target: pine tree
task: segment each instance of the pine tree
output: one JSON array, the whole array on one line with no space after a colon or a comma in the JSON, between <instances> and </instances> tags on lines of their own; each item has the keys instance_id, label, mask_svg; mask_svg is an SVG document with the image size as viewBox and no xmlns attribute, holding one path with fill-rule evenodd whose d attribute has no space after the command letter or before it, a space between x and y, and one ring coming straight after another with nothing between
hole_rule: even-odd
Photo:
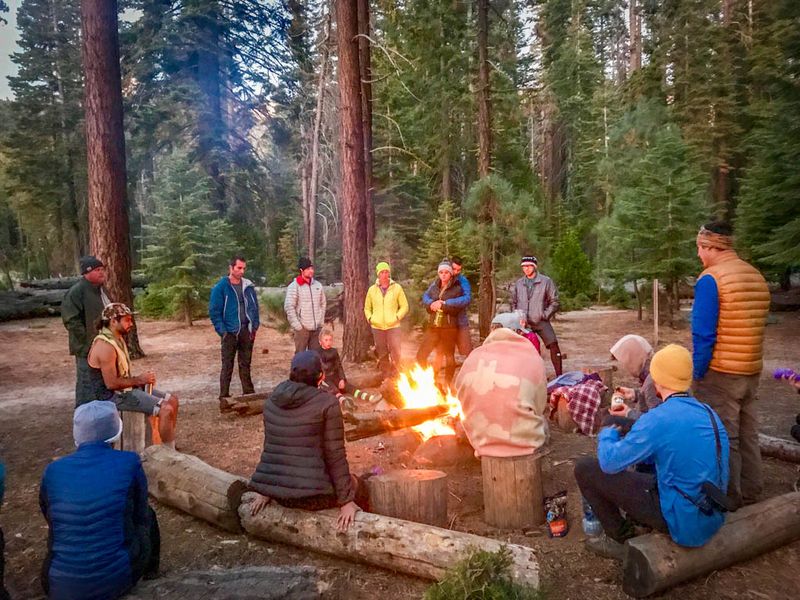
<instances>
[{"instance_id":1,"label":"pine tree","mask_svg":"<svg viewBox=\"0 0 800 600\"><path fill-rule=\"evenodd\" d=\"M159 209L144 226L146 244L142 262L145 274L151 283L142 302L144 311L159 316L179 316L190 326L196 316L206 309L211 285L215 277L224 271L224 266L235 250L233 226L217 216L211 205L213 181L191 165L185 156L175 155L164 161L156 178L153 199Z\"/></svg>"},{"instance_id":2,"label":"pine tree","mask_svg":"<svg viewBox=\"0 0 800 600\"><path fill-rule=\"evenodd\" d=\"M591 294L594 288L592 266L588 257L581 247L577 229L569 229L561 238L554 248L551 264L551 275L557 286L560 294L568 298L574 298L581 294L587 296Z\"/></svg>"},{"instance_id":3,"label":"pine tree","mask_svg":"<svg viewBox=\"0 0 800 600\"><path fill-rule=\"evenodd\" d=\"M448 259L455 255L461 256L466 262L474 264L475 252L470 250L466 245L463 235L463 223L452 200L446 200L439 205L437 215L432 221L420 240L418 251L411 269L411 274L415 281L421 284L429 281L435 275L438 264L444 259Z\"/></svg>"}]
</instances>

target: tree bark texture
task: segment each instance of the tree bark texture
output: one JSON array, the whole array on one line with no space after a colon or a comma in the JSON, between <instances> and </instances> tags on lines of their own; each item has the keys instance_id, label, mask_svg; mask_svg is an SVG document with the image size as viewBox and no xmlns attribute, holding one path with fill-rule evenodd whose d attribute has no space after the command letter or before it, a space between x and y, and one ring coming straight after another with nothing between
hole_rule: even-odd
<instances>
[{"instance_id":1,"label":"tree bark texture","mask_svg":"<svg viewBox=\"0 0 800 600\"><path fill-rule=\"evenodd\" d=\"M337 37L338 47L338 81L340 93L340 138L342 167L341 192L343 237L342 242L342 271L344 288L347 292L344 298L345 325L343 338L343 355L345 359L358 362L364 359L370 343L371 333L363 314L363 305L368 287L367 219L364 162L364 145L358 43L357 0L336 0Z\"/></svg>"},{"instance_id":2,"label":"tree bark texture","mask_svg":"<svg viewBox=\"0 0 800 600\"><path fill-rule=\"evenodd\" d=\"M428 579L438 580L444 576L446 570L465 558L475 549L496 552L504 546L512 553L511 573L516 581L536 588L539 584L539 566L533 549L475 535L364 512L357 512L354 522L345 534L336 533L337 510L327 510L314 512L284 508L274 502L268 505L255 517L250 515L250 504L256 495L248 493L243 496L239 512L242 524L247 533L259 538L291 545L349 560L373 565Z\"/></svg>"},{"instance_id":3,"label":"tree bark texture","mask_svg":"<svg viewBox=\"0 0 800 600\"><path fill-rule=\"evenodd\" d=\"M629 69L629 73L633 73L641 68L642 56L641 21L641 10L639 4L641 0L630 0L629 5L630 48Z\"/></svg>"},{"instance_id":4,"label":"tree bark texture","mask_svg":"<svg viewBox=\"0 0 800 600\"><path fill-rule=\"evenodd\" d=\"M125 151L116 0L82 0L81 5L81 18L83 38L82 50L85 81L85 112L88 179L88 211L91 251L104 262L107 274L106 287L112 300L134 306L131 279L131 259L126 182ZM133 357L143 356L135 329L128 335L128 345Z\"/></svg>"},{"instance_id":5,"label":"tree bark texture","mask_svg":"<svg viewBox=\"0 0 800 600\"><path fill-rule=\"evenodd\" d=\"M375 214L373 199L372 160L372 93L371 48L369 37L371 33L369 0L357 0L358 22L358 47L361 90L362 115L364 148L364 162L365 184L367 240L367 252L372 248L376 231Z\"/></svg>"},{"instance_id":6,"label":"tree bark texture","mask_svg":"<svg viewBox=\"0 0 800 600\"><path fill-rule=\"evenodd\" d=\"M500 528L529 528L543 524L545 519L543 500L543 487L540 454L513 457L491 457L485 456L481 458L485 523Z\"/></svg>"},{"instance_id":7,"label":"tree bark texture","mask_svg":"<svg viewBox=\"0 0 800 600\"><path fill-rule=\"evenodd\" d=\"M477 19L478 71L477 101L478 107L478 174L481 179L490 175L492 146L490 95L491 94L488 58L488 20L489 0L479 0ZM495 283L494 279L495 241L484 238L480 254L479 291L479 331L481 340L488 335L495 310ZM488 189L481 201L481 206L478 217L484 228L489 228L496 218L496 200L492 191Z\"/></svg>"},{"instance_id":8,"label":"tree bark texture","mask_svg":"<svg viewBox=\"0 0 800 600\"><path fill-rule=\"evenodd\" d=\"M763 434L759 434L759 444L761 455L776 458L787 462L800 463L800 443L770 436Z\"/></svg>"},{"instance_id":9,"label":"tree bark texture","mask_svg":"<svg viewBox=\"0 0 800 600\"><path fill-rule=\"evenodd\" d=\"M367 484L369 489L370 509L374 513L418 523L425 523L439 527L447 527L447 510L448 490L446 473L436 470L416 469L399 469L369 478Z\"/></svg>"}]
</instances>

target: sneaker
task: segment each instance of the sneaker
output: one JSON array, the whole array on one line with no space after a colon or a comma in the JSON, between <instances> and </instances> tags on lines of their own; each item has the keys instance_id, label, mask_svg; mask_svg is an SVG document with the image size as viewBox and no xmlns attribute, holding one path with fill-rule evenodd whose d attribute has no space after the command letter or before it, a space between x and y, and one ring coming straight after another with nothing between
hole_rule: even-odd
<instances>
[{"instance_id":1,"label":"sneaker","mask_svg":"<svg viewBox=\"0 0 800 600\"><path fill-rule=\"evenodd\" d=\"M624 544L621 543L609 537L605 533L599 536L587 538L584 544L587 549L593 553L600 556L622 562L624 557Z\"/></svg>"},{"instance_id":2,"label":"sneaker","mask_svg":"<svg viewBox=\"0 0 800 600\"><path fill-rule=\"evenodd\" d=\"M231 412L233 409L228 402L229 396L224 397L219 397L219 409L221 413Z\"/></svg>"}]
</instances>

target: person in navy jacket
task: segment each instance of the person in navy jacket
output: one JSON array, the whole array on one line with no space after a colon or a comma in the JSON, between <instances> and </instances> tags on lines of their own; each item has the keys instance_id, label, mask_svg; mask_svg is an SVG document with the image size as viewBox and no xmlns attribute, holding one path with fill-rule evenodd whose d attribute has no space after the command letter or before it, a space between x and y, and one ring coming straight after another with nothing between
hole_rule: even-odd
<instances>
[{"instance_id":1,"label":"person in navy jacket","mask_svg":"<svg viewBox=\"0 0 800 600\"><path fill-rule=\"evenodd\" d=\"M587 547L598 554L621 559L624 542L634 534L631 520L669 534L676 544L691 547L703 546L724 523L724 514L709 502L701 486L707 482L714 484L724 496L729 476L729 444L727 434L720 418L712 409L688 394L692 379L692 356L686 348L672 343L655 354L651 360L650 371L657 392L663 402L640 416L626 435L622 436L618 427L606 427L598 434L598 458L583 457L575 465L575 476L582 494L592 508L603 527L605 535L587 540ZM631 472L627 468L640 463L654 463L655 473Z\"/></svg>"},{"instance_id":2,"label":"person in navy jacket","mask_svg":"<svg viewBox=\"0 0 800 600\"><path fill-rule=\"evenodd\" d=\"M220 375L220 411L228 411L228 405L225 399L230 395L230 385L233 372L234 358L238 355L238 368L243 394L254 393L250 367L251 363L253 346L260 323L258 302L254 284L244 277L246 262L243 257L237 255L232 258L229 264L229 275L221 278L211 291L209 306L209 316L217 333L221 339L221 357L222 365Z\"/></svg>"},{"instance_id":3,"label":"person in navy jacket","mask_svg":"<svg viewBox=\"0 0 800 600\"><path fill-rule=\"evenodd\" d=\"M113 450L112 444L122 433L122 423L114 403L109 401L93 401L76 408L73 420L73 434L77 448L74 453L54 461L45 469L40 488L40 506L49 527L48 551L43 570L42 585L50 600L112 600L127 594L141 577L157 575L160 555L160 540L156 515L147 502L147 483L139 456L133 452Z\"/></svg>"}]
</instances>

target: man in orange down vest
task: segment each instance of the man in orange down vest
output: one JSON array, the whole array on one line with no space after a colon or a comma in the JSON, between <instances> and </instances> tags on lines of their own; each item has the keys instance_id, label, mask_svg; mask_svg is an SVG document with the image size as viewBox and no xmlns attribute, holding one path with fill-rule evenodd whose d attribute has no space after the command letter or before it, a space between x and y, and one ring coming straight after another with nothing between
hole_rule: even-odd
<instances>
[{"instance_id":1,"label":"man in orange down vest","mask_svg":"<svg viewBox=\"0 0 800 600\"><path fill-rule=\"evenodd\" d=\"M698 399L709 404L718 414L724 423L730 441L730 474L728 495L736 505L756 502L762 489L761 460L758 439L758 422L756 406L756 396L762 364L764 330L770 303L770 295L766 281L757 269L740 258L733 248L732 228L726 223L715 222L702 226L697 237L697 253L705 269L697 279L692 316L693 360L693 389Z\"/></svg>"}]
</instances>

